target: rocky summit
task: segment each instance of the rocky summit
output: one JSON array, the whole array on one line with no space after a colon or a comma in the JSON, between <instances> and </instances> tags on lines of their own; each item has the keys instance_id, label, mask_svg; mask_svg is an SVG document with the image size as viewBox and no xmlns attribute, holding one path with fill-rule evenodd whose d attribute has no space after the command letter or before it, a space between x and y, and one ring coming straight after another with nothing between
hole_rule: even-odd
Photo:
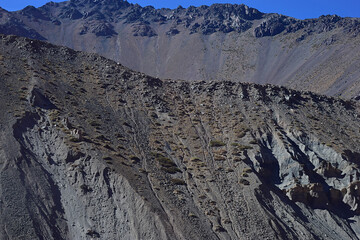
<instances>
[{"instance_id":1,"label":"rocky summit","mask_svg":"<svg viewBox=\"0 0 360 240\"><path fill-rule=\"evenodd\" d=\"M250 82L264 84L273 84L285 86L295 89L348 98L360 98L360 46L360 20L356 18L344 18L334 15L321 16L316 19L300 20L274 13L266 14L244 5L218 4L207 6L171 9L156 9L150 6L144 7L121 0L73 0L59 3L51 2L39 8L29 6L13 13L0 8L0 33L13 34L46 41L78 50L99 54L148 75L162 78L190 80Z\"/></svg>"},{"instance_id":2,"label":"rocky summit","mask_svg":"<svg viewBox=\"0 0 360 240\"><path fill-rule=\"evenodd\" d=\"M0 94L1 98L0 131L0 239L220 239L360 239L360 105L354 101L271 85L261 85L231 81L199 81L163 80L133 71L116 62L93 53L79 52L40 41L14 36L0 35ZM29 8L16 13L25 17L41 19L57 26L55 20L44 13L53 9L63 9L62 19L68 21L104 18L96 13L76 11L79 6L99 6L96 1L72 1L59 4L51 3L39 9ZM261 13L243 6L233 6L234 10L243 14L251 22L263 17ZM246 22L241 26L234 26L234 30L221 28L223 32L243 32L248 27ZM127 12L128 4L115 1L118 11ZM191 9L176 9L184 17ZM259 31L258 35L274 34L278 31ZM172 12L145 8L149 13ZM109 32L105 22L100 32ZM129 17L120 21L129 21L134 18ZM92 34L90 30L81 36ZM141 36L142 26L137 34Z\"/></svg>"}]
</instances>

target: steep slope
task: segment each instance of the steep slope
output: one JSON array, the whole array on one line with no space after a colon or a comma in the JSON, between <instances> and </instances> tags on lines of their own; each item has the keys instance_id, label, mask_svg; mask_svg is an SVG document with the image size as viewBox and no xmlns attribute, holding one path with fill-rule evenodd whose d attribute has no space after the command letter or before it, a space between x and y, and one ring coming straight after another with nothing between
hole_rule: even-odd
<instances>
[{"instance_id":1,"label":"steep slope","mask_svg":"<svg viewBox=\"0 0 360 240\"><path fill-rule=\"evenodd\" d=\"M337 16L322 16L317 19L299 20L277 14L265 14L244 5L216 4L209 6L169 9L155 9L151 7L142 7L120 0L104 0L98 1L72 0L67 2L56 3L51 2L40 8L28 7L20 11L3 14L1 18L0 33L18 35L40 39L44 38L51 43L67 46L74 49L89 52L95 52L114 60L130 68L155 77L190 80L231 80L245 82L268 83L286 86L301 90L309 90L330 95L341 95L347 98L360 96L359 72L360 58L360 25L358 19L348 18L341 18Z\"/></svg>"},{"instance_id":2,"label":"steep slope","mask_svg":"<svg viewBox=\"0 0 360 240\"><path fill-rule=\"evenodd\" d=\"M360 192L359 169L360 156L359 107L353 102L280 87L231 82L193 82L161 80L135 72L95 54L88 54L38 41L12 36L0 36L1 107L0 124L0 239L250 239L359 239Z\"/></svg>"}]
</instances>

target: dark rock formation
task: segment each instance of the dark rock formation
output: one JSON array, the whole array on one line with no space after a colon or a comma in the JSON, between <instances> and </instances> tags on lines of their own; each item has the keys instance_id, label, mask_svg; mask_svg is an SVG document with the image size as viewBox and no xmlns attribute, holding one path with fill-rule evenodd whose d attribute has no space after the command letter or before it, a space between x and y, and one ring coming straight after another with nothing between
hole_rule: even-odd
<instances>
[{"instance_id":1,"label":"dark rock formation","mask_svg":"<svg viewBox=\"0 0 360 240\"><path fill-rule=\"evenodd\" d=\"M165 34L172 36L176 35L180 33L178 29L174 28L172 28Z\"/></svg>"},{"instance_id":2,"label":"dark rock formation","mask_svg":"<svg viewBox=\"0 0 360 240\"><path fill-rule=\"evenodd\" d=\"M70 18L68 19L74 20L82 18L83 16L77 9L71 8L69 9L67 9L60 14L59 17L61 19L66 18Z\"/></svg>"},{"instance_id":3,"label":"dark rock formation","mask_svg":"<svg viewBox=\"0 0 360 240\"><path fill-rule=\"evenodd\" d=\"M134 25L133 26L133 36L140 36L144 37L145 36L152 37L157 35L155 31L149 25L145 24L136 24Z\"/></svg>"},{"instance_id":4,"label":"dark rock formation","mask_svg":"<svg viewBox=\"0 0 360 240\"><path fill-rule=\"evenodd\" d=\"M9 12L3 9L0 9L0 32L3 34L11 35L10 34L27 37L30 38L42 40L47 40L42 36L35 30L25 25L24 22L15 17Z\"/></svg>"},{"instance_id":5,"label":"dark rock formation","mask_svg":"<svg viewBox=\"0 0 360 240\"><path fill-rule=\"evenodd\" d=\"M28 6L19 12L21 14L29 18L34 21L42 20L49 21L50 21L50 19L47 12L42 9L38 9L32 6Z\"/></svg>"},{"instance_id":6,"label":"dark rock formation","mask_svg":"<svg viewBox=\"0 0 360 240\"><path fill-rule=\"evenodd\" d=\"M288 17L280 15L275 14L268 18L257 27L255 28L254 32L256 37L274 36L281 33L282 32L286 29L286 27L292 23L296 22L296 20L288 18ZM300 29L299 26L298 29Z\"/></svg>"}]
</instances>

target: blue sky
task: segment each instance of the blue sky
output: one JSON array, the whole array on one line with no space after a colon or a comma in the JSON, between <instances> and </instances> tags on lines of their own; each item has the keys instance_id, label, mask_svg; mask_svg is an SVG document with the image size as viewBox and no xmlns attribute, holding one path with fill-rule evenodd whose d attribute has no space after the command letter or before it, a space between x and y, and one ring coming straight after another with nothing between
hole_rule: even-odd
<instances>
[{"instance_id":1,"label":"blue sky","mask_svg":"<svg viewBox=\"0 0 360 240\"><path fill-rule=\"evenodd\" d=\"M129 0L129 2L140 4L142 6L151 5L157 8L165 7L170 8L175 8L179 6L187 7L191 5L197 6L204 5L210 5L214 3L234 3L239 4L243 3L247 5L258 9L263 12L270 13L274 12L302 19L319 17L320 15L335 14L345 17L360 17L360 0L281 0L257 0L225 1L219 0L215 1L209 0L191 0L178 1L170 0L163 0L159 1L155 0ZM1 7L7 10L12 11L21 9L28 5L32 5L38 7L43 5L49 0L1 0L0 5ZM56 2L61 2L56 0L52 0Z\"/></svg>"}]
</instances>

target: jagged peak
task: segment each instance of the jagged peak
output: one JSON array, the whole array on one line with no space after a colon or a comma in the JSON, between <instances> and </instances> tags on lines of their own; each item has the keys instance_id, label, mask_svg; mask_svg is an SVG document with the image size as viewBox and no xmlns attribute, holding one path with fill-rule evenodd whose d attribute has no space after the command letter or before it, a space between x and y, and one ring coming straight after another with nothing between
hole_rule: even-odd
<instances>
[{"instance_id":1,"label":"jagged peak","mask_svg":"<svg viewBox=\"0 0 360 240\"><path fill-rule=\"evenodd\" d=\"M1 7L0 8L0 13L3 12L9 12L7 10Z\"/></svg>"},{"instance_id":2,"label":"jagged peak","mask_svg":"<svg viewBox=\"0 0 360 240\"><path fill-rule=\"evenodd\" d=\"M82 4L89 5L99 5L97 4L106 5L114 5L118 6L123 5L131 5L125 0L71 0L68 2L78 5Z\"/></svg>"}]
</instances>

